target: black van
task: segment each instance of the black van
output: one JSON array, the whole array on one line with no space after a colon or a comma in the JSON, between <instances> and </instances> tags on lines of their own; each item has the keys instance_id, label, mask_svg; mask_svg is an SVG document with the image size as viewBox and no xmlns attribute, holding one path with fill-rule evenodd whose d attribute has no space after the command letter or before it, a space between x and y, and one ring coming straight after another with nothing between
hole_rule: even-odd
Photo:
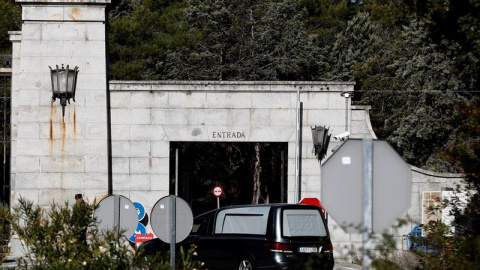
<instances>
[{"instance_id":1,"label":"black van","mask_svg":"<svg viewBox=\"0 0 480 270\"><path fill-rule=\"evenodd\" d=\"M188 237L179 244L188 249L193 243L196 247L197 259L203 262L208 269L333 269L334 264L333 249L328 230L320 208L310 205L288 204L265 204L261 205L251 205L226 207L210 211L199 216L194 219L192 230ZM168 245L157 238L143 243L141 247L146 255L153 254L157 252L169 250Z\"/></svg>"}]
</instances>

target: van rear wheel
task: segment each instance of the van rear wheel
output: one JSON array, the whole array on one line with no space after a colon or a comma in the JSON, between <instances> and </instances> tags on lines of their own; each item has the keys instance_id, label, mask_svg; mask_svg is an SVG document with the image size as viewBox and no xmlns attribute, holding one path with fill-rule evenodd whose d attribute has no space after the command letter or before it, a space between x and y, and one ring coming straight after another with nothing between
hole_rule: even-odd
<instances>
[{"instance_id":1,"label":"van rear wheel","mask_svg":"<svg viewBox=\"0 0 480 270\"><path fill-rule=\"evenodd\" d=\"M254 263L252 259L248 257L242 257L239 261L237 270L254 270L255 268Z\"/></svg>"}]
</instances>

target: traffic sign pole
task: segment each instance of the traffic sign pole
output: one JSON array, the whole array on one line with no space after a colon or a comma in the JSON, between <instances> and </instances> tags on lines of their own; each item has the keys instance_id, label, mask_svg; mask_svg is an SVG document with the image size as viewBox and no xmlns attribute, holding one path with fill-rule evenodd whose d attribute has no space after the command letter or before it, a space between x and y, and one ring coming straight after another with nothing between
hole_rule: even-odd
<instances>
[{"instance_id":1,"label":"traffic sign pole","mask_svg":"<svg viewBox=\"0 0 480 270\"><path fill-rule=\"evenodd\" d=\"M176 196L170 195L170 202L171 212L170 219L171 217L170 224L171 232L170 253L170 265L172 270L176 269L175 268L175 259L176 253L175 255L176 237Z\"/></svg>"},{"instance_id":2,"label":"traffic sign pole","mask_svg":"<svg viewBox=\"0 0 480 270\"><path fill-rule=\"evenodd\" d=\"M120 232L120 197L116 195L114 195L114 227L118 235Z\"/></svg>"},{"instance_id":3,"label":"traffic sign pole","mask_svg":"<svg viewBox=\"0 0 480 270\"><path fill-rule=\"evenodd\" d=\"M371 234L373 230L373 144L372 139L364 139L363 142L363 229L362 235L363 247L363 252L362 269L367 270L371 269L371 265L372 261L368 253L372 245Z\"/></svg>"},{"instance_id":4,"label":"traffic sign pole","mask_svg":"<svg viewBox=\"0 0 480 270\"><path fill-rule=\"evenodd\" d=\"M219 185L215 185L212 190L212 192L213 196L217 198L217 209L220 208L220 198L223 194L223 188Z\"/></svg>"}]
</instances>

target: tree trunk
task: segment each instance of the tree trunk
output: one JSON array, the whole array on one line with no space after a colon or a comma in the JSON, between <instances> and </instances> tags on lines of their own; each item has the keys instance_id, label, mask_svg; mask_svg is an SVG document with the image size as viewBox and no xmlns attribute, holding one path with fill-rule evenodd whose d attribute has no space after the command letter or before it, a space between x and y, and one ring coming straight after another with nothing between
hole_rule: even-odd
<instances>
[{"instance_id":1,"label":"tree trunk","mask_svg":"<svg viewBox=\"0 0 480 270\"><path fill-rule=\"evenodd\" d=\"M252 200L252 204L258 204L260 196L260 175L261 171L260 158L260 146L259 142L254 144L255 152L255 156L253 164L253 181Z\"/></svg>"}]
</instances>

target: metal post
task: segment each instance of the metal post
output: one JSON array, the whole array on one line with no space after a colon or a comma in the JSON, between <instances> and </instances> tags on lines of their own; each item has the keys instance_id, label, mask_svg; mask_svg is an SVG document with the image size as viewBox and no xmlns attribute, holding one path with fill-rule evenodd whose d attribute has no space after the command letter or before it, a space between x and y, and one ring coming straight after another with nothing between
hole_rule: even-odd
<instances>
[{"instance_id":1,"label":"metal post","mask_svg":"<svg viewBox=\"0 0 480 270\"><path fill-rule=\"evenodd\" d=\"M363 229L362 235L363 247L363 251L362 270L370 270L371 268L372 261L368 253L371 249L372 245L372 241L370 236L373 230L373 143L372 139L363 139Z\"/></svg>"},{"instance_id":2,"label":"metal post","mask_svg":"<svg viewBox=\"0 0 480 270\"><path fill-rule=\"evenodd\" d=\"M221 198L217 197L217 209L221 208L220 207L220 199Z\"/></svg>"},{"instance_id":3,"label":"metal post","mask_svg":"<svg viewBox=\"0 0 480 270\"><path fill-rule=\"evenodd\" d=\"M120 196L116 195L114 195L114 229L115 229L117 234L119 235L120 233Z\"/></svg>"},{"instance_id":4,"label":"metal post","mask_svg":"<svg viewBox=\"0 0 480 270\"><path fill-rule=\"evenodd\" d=\"M109 40L108 36L109 22L108 16L105 16L105 44L106 66L105 64L106 71L106 84L105 88L106 94L106 109L107 145L107 167L108 195L113 195L113 174L112 147L111 116L111 109L110 90L109 86L110 84L109 71L110 73L109 66L109 44L108 40Z\"/></svg>"},{"instance_id":5,"label":"metal post","mask_svg":"<svg viewBox=\"0 0 480 270\"><path fill-rule=\"evenodd\" d=\"M349 100L350 94L348 93L344 93L345 101L345 131L348 131L349 129L348 120L349 116L348 118L349 112L348 108L349 106Z\"/></svg>"},{"instance_id":6,"label":"metal post","mask_svg":"<svg viewBox=\"0 0 480 270\"><path fill-rule=\"evenodd\" d=\"M170 219L171 236L170 247L170 265L172 270L176 269L175 268L175 259L176 255L175 252L176 252L175 248L176 244L176 196L170 195L171 212Z\"/></svg>"},{"instance_id":7,"label":"metal post","mask_svg":"<svg viewBox=\"0 0 480 270\"><path fill-rule=\"evenodd\" d=\"M295 177L294 198L294 203L298 203L300 198L299 198L298 194L300 182L299 175L299 142L300 118L300 114L299 110L300 106L299 107L300 99L300 95L299 90L301 89L297 89L297 93L296 122L296 137L295 158Z\"/></svg>"},{"instance_id":8,"label":"metal post","mask_svg":"<svg viewBox=\"0 0 480 270\"><path fill-rule=\"evenodd\" d=\"M321 174L322 166L321 159L319 162L320 179L319 180L321 184L321 178L322 172ZM328 211L327 213L325 209L325 217L324 215L325 219L326 225L328 225ZM321 191L319 196L321 203L323 199L321 195Z\"/></svg>"},{"instance_id":9,"label":"metal post","mask_svg":"<svg viewBox=\"0 0 480 270\"><path fill-rule=\"evenodd\" d=\"M284 151L281 151L281 174L280 178L281 184L281 198L280 202L283 203L284 203L284 191L285 193L284 186L284 179L285 167L284 163L285 163Z\"/></svg>"},{"instance_id":10,"label":"metal post","mask_svg":"<svg viewBox=\"0 0 480 270\"><path fill-rule=\"evenodd\" d=\"M178 149L176 149L176 153L175 166L175 196L178 196L178 184L179 178L178 169L179 165L178 164L179 158L179 154Z\"/></svg>"},{"instance_id":11,"label":"metal post","mask_svg":"<svg viewBox=\"0 0 480 270\"><path fill-rule=\"evenodd\" d=\"M2 137L3 151L2 174L2 202L6 204L9 203L6 199L6 194L5 190L6 182L6 163L7 155L6 157L7 147L7 135L6 137L7 123L7 110L10 108L7 108L7 90L8 86L7 81L7 76L3 74L1 82L0 83L0 89L3 89L3 96L2 100L3 106L3 123L1 132L3 136Z\"/></svg>"}]
</instances>

